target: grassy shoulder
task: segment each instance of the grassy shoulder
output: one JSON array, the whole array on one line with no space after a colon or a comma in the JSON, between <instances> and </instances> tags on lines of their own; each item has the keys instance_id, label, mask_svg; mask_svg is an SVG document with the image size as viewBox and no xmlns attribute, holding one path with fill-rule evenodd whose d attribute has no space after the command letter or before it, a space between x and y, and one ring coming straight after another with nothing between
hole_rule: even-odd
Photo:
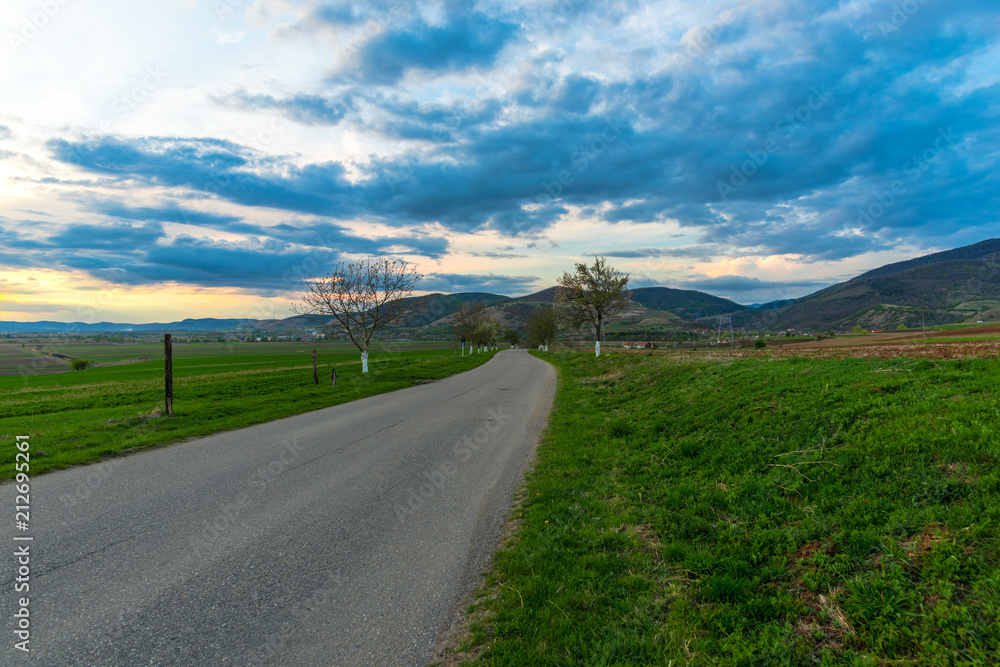
<instances>
[{"instance_id":1,"label":"grassy shoulder","mask_svg":"<svg viewBox=\"0 0 1000 667\"><path fill-rule=\"evenodd\" d=\"M64 374L0 378L0 445L11 444L15 435L30 435L32 444L31 472L36 475L54 469L95 462L110 456L256 424L403 388L469 370L491 359L494 353L459 356L430 350L372 354L369 374L363 375L357 354L327 356L319 369L320 385L313 384L311 363L259 354L176 359L174 366L174 416L163 416L163 361L158 361L99 368ZM15 449L12 445L0 448L0 480L13 477ZM331 362L337 371L337 386L330 386Z\"/></svg>"},{"instance_id":2,"label":"grassy shoulder","mask_svg":"<svg viewBox=\"0 0 1000 667\"><path fill-rule=\"evenodd\" d=\"M546 356L560 371L555 406L521 503L512 517L518 529L494 557L493 571L473 609L471 630L462 647L486 664L937 665L988 665L1000 663L1000 414L1000 360L685 358L657 355L562 353Z\"/></svg>"}]
</instances>

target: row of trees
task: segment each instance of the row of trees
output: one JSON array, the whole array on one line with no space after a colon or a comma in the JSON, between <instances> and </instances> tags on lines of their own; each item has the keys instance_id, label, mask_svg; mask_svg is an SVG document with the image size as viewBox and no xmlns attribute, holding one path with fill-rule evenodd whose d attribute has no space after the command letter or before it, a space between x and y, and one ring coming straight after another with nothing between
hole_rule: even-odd
<instances>
[{"instance_id":1,"label":"row of trees","mask_svg":"<svg viewBox=\"0 0 1000 667\"><path fill-rule=\"evenodd\" d=\"M421 275L406 261L380 258L373 261L349 263L341 262L325 277L306 280L307 289L296 312L306 315L326 335L346 335L361 352L363 373L368 373L368 348L376 332L398 325L424 308L426 300L409 298ZM539 307L529 317L526 328L530 345L548 345L554 342L560 324L576 330L592 326L595 333L595 352L599 356L604 324L608 318L622 311L632 295L627 288L629 277L608 266L604 258L596 258L592 267L578 262L573 272L564 273L559 282L555 307ZM512 345L520 343L520 335L513 329L504 330L499 321L488 313L484 302L471 302L463 305L454 316L458 336L474 348L494 347L505 341Z\"/></svg>"},{"instance_id":2,"label":"row of trees","mask_svg":"<svg viewBox=\"0 0 1000 667\"><path fill-rule=\"evenodd\" d=\"M595 353L600 356L600 343L603 338L603 327L608 318L623 311L632 296L627 287L630 277L609 266L604 258L596 258L592 267L582 263L576 263L574 273L567 272L560 278L554 307L540 306L530 314L526 324L526 330L529 346L548 345L555 343L560 326L575 330L592 327L595 333ZM459 335L476 346L496 344L501 338L512 344L517 344L520 335L514 330L501 331L501 324L487 313L485 303L476 302L463 305L454 317Z\"/></svg>"},{"instance_id":3,"label":"row of trees","mask_svg":"<svg viewBox=\"0 0 1000 667\"><path fill-rule=\"evenodd\" d=\"M504 338L505 333L499 321L487 313L485 302L468 302L462 305L453 316L456 323L456 333L463 343L468 342L472 349L497 346Z\"/></svg>"}]
</instances>

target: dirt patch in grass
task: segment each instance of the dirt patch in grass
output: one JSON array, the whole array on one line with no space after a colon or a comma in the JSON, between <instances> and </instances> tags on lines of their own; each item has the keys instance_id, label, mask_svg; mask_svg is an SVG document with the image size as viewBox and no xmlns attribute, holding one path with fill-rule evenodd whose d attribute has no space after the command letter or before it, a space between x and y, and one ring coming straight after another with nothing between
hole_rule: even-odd
<instances>
[{"instance_id":1,"label":"dirt patch in grass","mask_svg":"<svg viewBox=\"0 0 1000 667\"><path fill-rule=\"evenodd\" d=\"M950 532L946 526L939 524L933 523L925 527L923 531L910 542L905 545L907 558L919 563L920 559L932 551L935 545L946 541L950 539Z\"/></svg>"},{"instance_id":2,"label":"dirt patch in grass","mask_svg":"<svg viewBox=\"0 0 1000 667\"><path fill-rule=\"evenodd\" d=\"M938 467L946 476L953 480L968 484L975 483L980 478L970 472L966 464L958 462L953 462Z\"/></svg>"},{"instance_id":3,"label":"dirt patch in grass","mask_svg":"<svg viewBox=\"0 0 1000 667\"><path fill-rule=\"evenodd\" d=\"M813 540L805 544L795 552L790 570L793 574L792 590L805 610L796 623L795 633L812 644L814 656L825 648L835 651L842 649L845 637L854 635L855 631L844 612L837 603L837 598L843 591L838 588L833 588L826 594L818 594L806 589L802 576L807 572L816 572L819 568L811 561L819 554L830 556L837 555L837 547L824 540Z\"/></svg>"}]
</instances>

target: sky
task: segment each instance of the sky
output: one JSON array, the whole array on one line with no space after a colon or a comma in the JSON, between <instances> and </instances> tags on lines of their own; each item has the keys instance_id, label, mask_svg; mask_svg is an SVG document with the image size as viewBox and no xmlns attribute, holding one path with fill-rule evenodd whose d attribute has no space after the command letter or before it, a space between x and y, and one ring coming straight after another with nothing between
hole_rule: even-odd
<instances>
[{"instance_id":1,"label":"sky","mask_svg":"<svg viewBox=\"0 0 1000 667\"><path fill-rule=\"evenodd\" d=\"M190 317L276 318L290 316L308 276L325 274L339 262L387 256L413 263L422 276L419 293L479 291L518 296L549 287L576 263L601 255L639 286L696 289L747 304L802 296L878 266L995 237L1000 200L1000 17L995 0L716 0L644 2L620 0L341 1L279 0L3 0L0 20L0 320L163 322Z\"/></svg>"}]
</instances>

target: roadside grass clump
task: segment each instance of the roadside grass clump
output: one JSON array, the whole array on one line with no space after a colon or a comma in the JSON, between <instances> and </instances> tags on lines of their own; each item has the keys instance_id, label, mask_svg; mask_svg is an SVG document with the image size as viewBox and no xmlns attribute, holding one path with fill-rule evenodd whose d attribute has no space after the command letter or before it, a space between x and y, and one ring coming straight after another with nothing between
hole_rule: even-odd
<instances>
[{"instance_id":1,"label":"roadside grass clump","mask_svg":"<svg viewBox=\"0 0 1000 667\"><path fill-rule=\"evenodd\" d=\"M554 410L514 517L518 526L496 555L488 580L471 610L472 627L459 649L486 664L689 665L1000 665L1000 362L996 359L926 360L901 359L691 358L566 352L544 357L556 365L560 377Z\"/></svg>"},{"instance_id":2,"label":"roadside grass clump","mask_svg":"<svg viewBox=\"0 0 1000 667\"><path fill-rule=\"evenodd\" d=\"M415 385L471 369L491 359L494 353L457 356L437 350L395 352L371 357L369 374L362 374L357 355L327 355L319 372L320 384L314 386L310 357L261 353L174 359L174 415L163 415L164 398L163 361L156 361L91 368L76 373L0 377L0 439L30 434L33 445L46 452L46 456L31 458L32 474L98 461L128 452L260 423ZM15 448L0 450L0 480L13 477ZM337 368L337 385L330 386L331 362Z\"/></svg>"}]
</instances>

